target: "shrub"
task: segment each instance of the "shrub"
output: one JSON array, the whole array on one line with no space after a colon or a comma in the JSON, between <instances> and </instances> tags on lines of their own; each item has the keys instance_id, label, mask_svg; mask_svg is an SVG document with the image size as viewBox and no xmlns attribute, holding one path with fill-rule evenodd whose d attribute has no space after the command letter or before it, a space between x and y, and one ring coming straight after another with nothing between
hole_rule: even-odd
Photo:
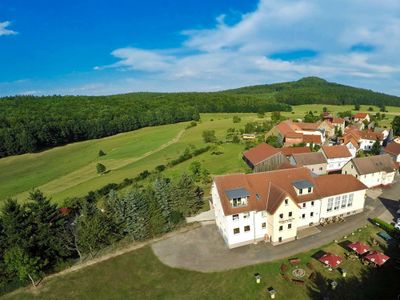
<instances>
[{"instance_id":1,"label":"shrub","mask_svg":"<svg viewBox=\"0 0 400 300\"><path fill-rule=\"evenodd\" d=\"M157 172L161 172L165 170L166 168L166 166L164 165L159 165L155 167L155 169Z\"/></svg>"},{"instance_id":2,"label":"shrub","mask_svg":"<svg viewBox=\"0 0 400 300\"><path fill-rule=\"evenodd\" d=\"M99 150L98 155L99 157L107 155L106 154L103 150Z\"/></svg>"},{"instance_id":3,"label":"shrub","mask_svg":"<svg viewBox=\"0 0 400 300\"><path fill-rule=\"evenodd\" d=\"M106 171L106 167L102 164L101 163L97 163L96 168L98 174L102 174Z\"/></svg>"},{"instance_id":4,"label":"shrub","mask_svg":"<svg viewBox=\"0 0 400 300\"><path fill-rule=\"evenodd\" d=\"M392 225L378 218L375 218L371 219L371 221L372 223L378 226L390 234L396 236L400 235L400 230L397 229Z\"/></svg>"},{"instance_id":5,"label":"shrub","mask_svg":"<svg viewBox=\"0 0 400 300\"><path fill-rule=\"evenodd\" d=\"M234 117L233 115L233 123L240 123L241 122L241 118L240 117L235 115Z\"/></svg>"}]
</instances>

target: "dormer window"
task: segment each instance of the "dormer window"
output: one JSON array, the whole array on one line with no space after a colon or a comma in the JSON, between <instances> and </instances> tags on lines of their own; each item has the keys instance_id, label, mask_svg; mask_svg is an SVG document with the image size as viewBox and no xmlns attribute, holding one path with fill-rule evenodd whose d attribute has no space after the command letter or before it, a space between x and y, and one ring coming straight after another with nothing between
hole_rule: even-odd
<instances>
[{"instance_id":1,"label":"dormer window","mask_svg":"<svg viewBox=\"0 0 400 300\"><path fill-rule=\"evenodd\" d=\"M242 188L237 188L239 189L235 189L225 190L225 193L228 198L230 201L232 207L237 207L246 206L248 202L248 199L250 195L248 191L246 189Z\"/></svg>"},{"instance_id":2,"label":"dormer window","mask_svg":"<svg viewBox=\"0 0 400 300\"><path fill-rule=\"evenodd\" d=\"M302 195L309 194L313 192L313 185L310 181L306 180L298 180L293 182L292 183L292 184L297 194L298 195Z\"/></svg>"}]
</instances>

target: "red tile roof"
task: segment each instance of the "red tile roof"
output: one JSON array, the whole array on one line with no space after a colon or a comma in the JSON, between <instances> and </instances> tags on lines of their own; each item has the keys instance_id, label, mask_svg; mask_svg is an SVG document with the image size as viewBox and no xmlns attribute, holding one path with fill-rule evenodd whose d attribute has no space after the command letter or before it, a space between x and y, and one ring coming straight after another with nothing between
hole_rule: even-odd
<instances>
[{"instance_id":1,"label":"red tile roof","mask_svg":"<svg viewBox=\"0 0 400 300\"><path fill-rule=\"evenodd\" d=\"M389 143L384 149L385 152L396 156L400 154L400 143L397 143L393 141Z\"/></svg>"},{"instance_id":2,"label":"red tile roof","mask_svg":"<svg viewBox=\"0 0 400 300\"><path fill-rule=\"evenodd\" d=\"M294 123L302 130L310 130L314 131L317 130L320 124L321 123L313 123L301 122L297 122L299 123Z\"/></svg>"},{"instance_id":3,"label":"red tile roof","mask_svg":"<svg viewBox=\"0 0 400 300\"><path fill-rule=\"evenodd\" d=\"M311 151L309 147L284 147L279 150L286 156L291 156L293 154L308 153L312 152Z\"/></svg>"},{"instance_id":4,"label":"red tile roof","mask_svg":"<svg viewBox=\"0 0 400 300\"><path fill-rule=\"evenodd\" d=\"M351 157L352 156L350 152L346 146L344 145L336 145L334 146L323 146L322 149L323 152L328 159L339 158Z\"/></svg>"},{"instance_id":5,"label":"red tile roof","mask_svg":"<svg viewBox=\"0 0 400 300\"><path fill-rule=\"evenodd\" d=\"M280 152L279 149L275 148L272 146L268 144L264 143L262 143L251 149L245 152L244 152L243 156L255 166L256 165L262 161Z\"/></svg>"},{"instance_id":6,"label":"red tile roof","mask_svg":"<svg viewBox=\"0 0 400 300\"><path fill-rule=\"evenodd\" d=\"M303 135L303 141L304 143L308 143L321 144L322 143L321 136L319 135Z\"/></svg>"},{"instance_id":7,"label":"red tile roof","mask_svg":"<svg viewBox=\"0 0 400 300\"><path fill-rule=\"evenodd\" d=\"M367 113L359 112L355 114L354 117L355 118L359 119L363 119L370 114Z\"/></svg>"},{"instance_id":8,"label":"red tile roof","mask_svg":"<svg viewBox=\"0 0 400 300\"><path fill-rule=\"evenodd\" d=\"M342 118L333 118L332 123L337 124L342 124L346 121Z\"/></svg>"},{"instance_id":9,"label":"red tile roof","mask_svg":"<svg viewBox=\"0 0 400 300\"><path fill-rule=\"evenodd\" d=\"M273 214L285 198L289 197L298 203L314 200L333 195L367 189L368 188L352 175L345 175L339 174L314 177L309 169L304 167L249 174L234 174L222 176L216 176L214 180L221 202L225 216L243 212L252 211L260 211L267 210L269 213ZM249 192L248 205L240 207L232 207L226 193L227 190L237 189L242 188ZM292 183L299 180L305 180L311 183L314 187L312 193L299 196L296 192Z\"/></svg>"}]
</instances>

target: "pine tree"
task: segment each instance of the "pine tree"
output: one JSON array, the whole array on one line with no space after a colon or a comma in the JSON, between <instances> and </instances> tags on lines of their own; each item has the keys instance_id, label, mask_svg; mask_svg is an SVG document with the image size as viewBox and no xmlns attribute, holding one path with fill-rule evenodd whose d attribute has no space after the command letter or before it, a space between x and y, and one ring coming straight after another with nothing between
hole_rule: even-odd
<instances>
[{"instance_id":1,"label":"pine tree","mask_svg":"<svg viewBox=\"0 0 400 300\"><path fill-rule=\"evenodd\" d=\"M101 163L97 163L96 168L98 174L102 174L106 171L106 167L102 164Z\"/></svg>"},{"instance_id":2,"label":"pine tree","mask_svg":"<svg viewBox=\"0 0 400 300\"><path fill-rule=\"evenodd\" d=\"M147 200L148 198L149 214L149 232L151 236L156 236L168 231L169 227L166 219L163 215L162 210L157 200L154 196L154 192L151 190L147 190L148 195Z\"/></svg>"},{"instance_id":3,"label":"pine tree","mask_svg":"<svg viewBox=\"0 0 400 300\"><path fill-rule=\"evenodd\" d=\"M143 240L148 237L149 215L149 209L147 200L143 192L137 188L135 188L128 193L124 196L127 206L126 205L125 222L125 227L126 233L132 236L136 240Z\"/></svg>"},{"instance_id":4,"label":"pine tree","mask_svg":"<svg viewBox=\"0 0 400 300\"><path fill-rule=\"evenodd\" d=\"M172 186L169 180L161 177L156 179L153 185L153 191L154 195L153 196L157 203L160 208L161 213L166 221L164 231L168 231L172 229L173 225L171 218L172 211L173 207Z\"/></svg>"},{"instance_id":5,"label":"pine tree","mask_svg":"<svg viewBox=\"0 0 400 300\"><path fill-rule=\"evenodd\" d=\"M197 186L195 184L191 177L184 173L179 180L176 185L176 195L178 199L178 210L185 216L189 216L195 213L202 207L203 203L202 194L203 196L203 191Z\"/></svg>"}]
</instances>

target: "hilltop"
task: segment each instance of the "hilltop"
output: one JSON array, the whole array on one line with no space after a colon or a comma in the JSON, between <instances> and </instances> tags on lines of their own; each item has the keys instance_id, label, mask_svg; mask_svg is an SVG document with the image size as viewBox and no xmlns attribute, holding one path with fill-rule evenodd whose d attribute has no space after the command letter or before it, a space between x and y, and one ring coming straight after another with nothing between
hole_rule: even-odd
<instances>
[{"instance_id":1,"label":"hilltop","mask_svg":"<svg viewBox=\"0 0 400 300\"><path fill-rule=\"evenodd\" d=\"M256 95L260 96L267 95L271 98L277 101L292 105L311 104L353 104L357 103L361 104L382 106L383 105L400 106L400 97L372 91L368 89L358 88L336 83L330 82L318 77L306 77L297 81L260 85L250 86L224 91L226 93L239 94Z\"/></svg>"}]
</instances>

